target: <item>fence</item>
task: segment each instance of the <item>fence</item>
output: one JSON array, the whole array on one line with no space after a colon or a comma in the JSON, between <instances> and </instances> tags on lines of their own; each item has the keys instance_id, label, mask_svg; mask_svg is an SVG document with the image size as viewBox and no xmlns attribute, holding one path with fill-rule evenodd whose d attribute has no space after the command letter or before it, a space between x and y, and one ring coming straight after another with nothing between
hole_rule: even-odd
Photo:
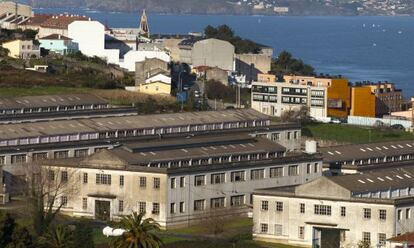
<instances>
[{"instance_id":1,"label":"fence","mask_svg":"<svg viewBox=\"0 0 414 248\"><path fill-rule=\"evenodd\" d=\"M412 120L408 120L388 119L382 118L364 117L358 116L348 116L347 122L352 125L369 126L390 126L399 124L401 125L405 128L411 128L412 124Z\"/></svg>"}]
</instances>

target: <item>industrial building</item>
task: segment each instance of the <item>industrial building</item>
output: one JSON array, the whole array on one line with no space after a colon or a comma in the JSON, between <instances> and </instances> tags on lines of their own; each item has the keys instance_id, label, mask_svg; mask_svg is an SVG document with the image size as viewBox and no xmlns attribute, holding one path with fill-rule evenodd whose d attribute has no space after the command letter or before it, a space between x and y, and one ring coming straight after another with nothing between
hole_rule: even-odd
<instances>
[{"instance_id":1,"label":"industrial building","mask_svg":"<svg viewBox=\"0 0 414 248\"><path fill-rule=\"evenodd\" d=\"M192 66L195 67L201 66L216 67L228 71L234 71L234 59L235 47L229 42L221 40L215 39L206 39L195 42L192 49L191 62Z\"/></svg>"},{"instance_id":2,"label":"industrial building","mask_svg":"<svg viewBox=\"0 0 414 248\"><path fill-rule=\"evenodd\" d=\"M152 217L164 228L188 225L215 216L224 216L244 214L249 210L248 206L252 203L251 192L258 188L301 184L321 176L321 159L316 155L303 154L299 152L290 152L276 142L265 138L243 134L229 134L194 136L125 143L113 149L98 152L88 157L57 160L45 160L40 163L46 172L57 176L53 179L62 180L62 175L72 185L80 179L79 188L74 195L61 194L55 204L63 204L62 211L71 215L89 217L104 220L116 219L133 211L146 213L145 217ZM312 165L312 172L306 169ZM292 137L291 142L296 142Z\"/></svg>"},{"instance_id":3,"label":"industrial building","mask_svg":"<svg viewBox=\"0 0 414 248\"><path fill-rule=\"evenodd\" d=\"M414 218L412 214L414 210L414 170L413 166L369 171L359 174L330 177L321 177L301 185L289 187L281 187L259 190L255 191L253 203L253 217L254 221L253 234L253 239L309 247L357 247L360 241L368 243L370 247L385 247L386 240L397 235L414 230Z\"/></svg>"},{"instance_id":4,"label":"industrial building","mask_svg":"<svg viewBox=\"0 0 414 248\"><path fill-rule=\"evenodd\" d=\"M404 140L402 141L398 141L380 142L364 144L358 144L335 146L320 148L319 151L322 155L324 163L324 170L327 175L349 174L358 173L362 171L369 170L377 168L398 167L412 163L414 159L414 140Z\"/></svg>"},{"instance_id":5,"label":"industrial building","mask_svg":"<svg viewBox=\"0 0 414 248\"><path fill-rule=\"evenodd\" d=\"M305 108L307 113L312 117L316 119L322 119L326 118L328 113L327 108L327 90L325 87L321 87L309 85L304 85L280 82L253 82L251 93L252 94L251 103L252 108L262 113L267 115L280 117L284 114L291 111L297 112Z\"/></svg>"}]
</instances>

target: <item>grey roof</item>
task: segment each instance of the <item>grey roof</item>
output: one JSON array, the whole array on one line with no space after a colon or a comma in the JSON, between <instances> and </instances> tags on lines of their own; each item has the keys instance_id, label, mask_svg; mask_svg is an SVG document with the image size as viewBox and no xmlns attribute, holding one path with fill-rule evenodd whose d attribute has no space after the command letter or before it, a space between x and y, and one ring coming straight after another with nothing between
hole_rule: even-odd
<instances>
[{"instance_id":1,"label":"grey roof","mask_svg":"<svg viewBox=\"0 0 414 248\"><path fill-rule=\"evenodd\" d=\"M329 163L345 161L359 160L373 158L389 156L403 155L408 154L414 154L414 140L406 140L404 141L395 141L376 143L349 145L328 147L324 148L320 148L320 152L323 154L324 162Z\"/></svg>"},{"instance_id":2,"label":"grey roof","mask_svg":"<svg viewBox=\"0 0 414 248\"><path fill-rule=\"evenodd\" d=\"M385 169L381 169L369 171L360 174L356 174L346 175L340 176L328 177L328 179L337 184L353 192L370 192L393 189L397 189L409 187L414 187L414 166L409 166L407 167L393 168Z\"/></svg>"},{"instance_id":3,"label":"grey roof","mask_svg":"<svg viewBox=\"0 0 414 248\"><path fill-rule=\"evenodd\" d=\"M209 111L201 112L193 112L165 114L143 115L133 116L111 117L94 118L70 120L63 120L46 122L11 124L6 124L0 125L0 139L4 140L28 137L39 137L78 133L94 133L104 131L109 131L150 128L165 127L183 126L195 124L203 124L229 122L263 120L269 120L269 117L252 109L239 109L237 110Z\"/></svg>"},{"instance_id":4,"label":"grey roof","mask_svg":"<svg viewBox=\"0 0 414 248\"><path fill-rule=\"evenodd\" d=\"M107 101L100 97L90 94L63 94L61 95L52 95L32 96L10 97L0 97L0 110L5 109L12 109L33 108L42 107L65 106L83 105L96 104L107 104Z\"/></svg>"}]
</instances>

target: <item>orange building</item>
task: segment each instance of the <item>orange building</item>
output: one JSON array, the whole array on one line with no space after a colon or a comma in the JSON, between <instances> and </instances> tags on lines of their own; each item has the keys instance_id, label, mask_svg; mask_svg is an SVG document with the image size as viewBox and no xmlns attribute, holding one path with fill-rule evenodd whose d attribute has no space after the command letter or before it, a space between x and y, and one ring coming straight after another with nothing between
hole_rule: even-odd
<instances>
[{"instance_id":1,"label":"orange building","mask_svg":"<svg viewBox=\"0 0 414 248\"><path fill-rule=\"evenodd\" d=\"M285 82L289 82L295 84L307 85L327 87L328 106L328 110L327 112L329 117L345 118L349 115L351 107L351 96L350 87L347 79L339 77L317 77L305 76L285 75L284 78Z\"/></svg>"},{"instance_id":2,"label":"orange building","mask_svg":"<svg viewBox=\"0 0 414 248\"><path fill-rule=\"evenodd\" d=\"M352 87L351 90L351 100L352 98L351 106L352 106L351 110L350 115L355 116L375 117L376 115L376 98L375 94L373 94L370 87Z\"/></svg>"}]
</instances>

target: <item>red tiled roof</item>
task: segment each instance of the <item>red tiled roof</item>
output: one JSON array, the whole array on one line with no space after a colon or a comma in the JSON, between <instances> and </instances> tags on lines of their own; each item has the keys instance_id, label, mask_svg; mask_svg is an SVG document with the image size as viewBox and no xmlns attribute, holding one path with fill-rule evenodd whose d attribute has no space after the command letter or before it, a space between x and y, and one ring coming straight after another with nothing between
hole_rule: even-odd
<instances>
[{"instance_id":1,"label":"red tiled roof","mask_svg":"<svg viewBox=\"0 0 414 248\"><path fill-rule=\"evenodd\" d=\"M52 17L54 15L46 14L35 14L34 16L30 18L21 25L39 25L43 23L48 19Z\"/></svg>"},{"instance_id":2,"label":"red tiled roof","mask_svg":"<svg viewBox=\"0 0 414 248\"><path fill-rule=\"evenodd\" d=\"M400 235L396 236L389 239L388 240L388 241L395 242L408 242L410 244L414 243L414 232L410 232Z\"/></svg>"},{"instance_id":3,"label":"red tiled roof","mask_svg":"<svg viewBox=\"0 0 414 248\"><path fill-rule=\"evenodd\" d=\"M41 27L51 28L62 29L67 29L69 24L70 24L75 21L84 21L89 19L87 17L79 16L60 15L58 16L55 15L48 19L44 22L41 25Z\"/></svg>"},{"instance_id":4,"label":"red tiled roof","mask_svg":"<svg viewBox=\"0 0 414 248\"><path fill-rule=\"evenodd\" d=\"M44 37L39 38L41 39L48 40L73 40L65 36L57 34L52 34Z\"/></svg>"}]
</instances>

